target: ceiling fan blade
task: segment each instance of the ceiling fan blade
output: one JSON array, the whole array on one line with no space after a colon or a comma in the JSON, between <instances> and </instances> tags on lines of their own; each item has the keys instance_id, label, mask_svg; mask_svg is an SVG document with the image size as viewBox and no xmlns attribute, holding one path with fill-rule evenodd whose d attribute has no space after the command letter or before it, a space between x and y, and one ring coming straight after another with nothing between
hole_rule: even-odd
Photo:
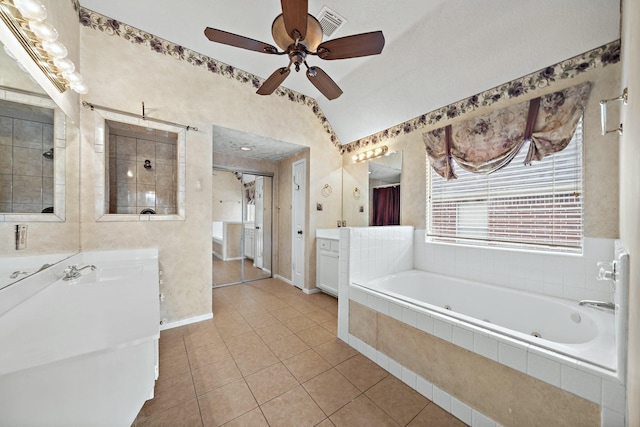
<instances>
[{"instance_id":1,"label":"ceiling fan blade","mask_svg":"<svg viewBox=\"0 0 640 427\"><path fill-rule=\"evenodd\" d=\"M323 70L318 67L313 66L309 68L306 73L308 78L311 82L327 99L332 100L338 98L343 92L339 87Z\"/></svg>"},{"instance_id":2,"label":"ceiling fan blade","mask_svg":"<svg viewBox=\"0 0 640 427\"><path fill-rule=\"evenodd\" d=\"M269 44L249 38L213 28L207 27L204 32L205 36L211 41L227 45L264 53L273 54L277 54L277 48Z\"/></svg>"},{"instance_id":3,"label":"ceiling fan blade","mask_svg":"<svg viewBox=\"0 0 640 427\"><path fill-rule=\"evenodd\" d=\"M304 40L306 37L308 14L308 0L281 0L281 4L282 8L285 27L290 37L295 41L297 38L295 34L296 29L298 31L300 40Z\"/></svg>"},{"instance_id":4,"label":"ceiling fan blade","mask_svg":"<svg viewBox=\"0 0 640 427\"><path fill-rule=\"evenodd\" d=\"M364 33L335 39L322 43L318 46L316 53L320 58L326 60L343 59L380 54L385 44L385 40L382 31L375 31L377 32Z\"/></svg>"},{"instance_id":5,"label":"ceiling fan blade","mask_svg":"<svg viewBox=\"0 0 640 427\"><path fill-rule=\"evenodd\" d=\"M259 88L256 93L262 95L270 95L276 88L280 86L290 73L290 69L286 67L282 67L275 71Z\"/></svg>"}]
</instances>

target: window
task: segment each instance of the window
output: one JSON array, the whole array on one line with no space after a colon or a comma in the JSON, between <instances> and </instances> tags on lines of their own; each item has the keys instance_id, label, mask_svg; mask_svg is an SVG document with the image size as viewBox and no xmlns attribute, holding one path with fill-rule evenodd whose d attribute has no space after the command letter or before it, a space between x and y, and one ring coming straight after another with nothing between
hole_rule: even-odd
<instances>
[{"instance_id":1,"label":"window","mask_svg":"<svg viewBox=\"0 0 640 427\"><path fill-rule=\"evenodd\" d=\"M528 166L523 164L528 148L526 143L510 164L490 175L473 174L458 167L456 171L458 179L446 181L428 167L427 176L427 237L433 240L465 242L495 246L526 247L565 252L582 252L582 119L580 121L570 143L565 149Z\"/></svg>"}]
</instances>

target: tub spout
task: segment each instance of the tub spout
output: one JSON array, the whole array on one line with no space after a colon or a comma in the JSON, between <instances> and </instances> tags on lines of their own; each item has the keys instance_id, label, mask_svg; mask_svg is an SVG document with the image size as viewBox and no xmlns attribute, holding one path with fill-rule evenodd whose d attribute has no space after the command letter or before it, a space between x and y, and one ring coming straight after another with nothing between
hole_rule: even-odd
<instances>
[{"instance_id":1,"label":"tub spout","mask_svg":"<svg viewBox=\"0 0 640 427\"><path fill-rule=\"evenodd\" d=\"M615 303L611 302L607 302L591 300L583 300L579 302L579 305L586 305L588 306L601 308L610 310L615 311Z\"/></svg>"},{"instance_id":2,"label":"tub spout","mask_svg":"<svg viewBox=\"0 0 640 427\"><path fill-rule=\"evenodd\" d=\"M79 269L77 265L73 265L66 269L65 270L65 274L62 279L66 281L68 281L77 278L81 276L81 271L87 268L90 268L92 272L96 269L95 265L86 265L82 267L80 267Z\"/></svg>"}]
</instances>

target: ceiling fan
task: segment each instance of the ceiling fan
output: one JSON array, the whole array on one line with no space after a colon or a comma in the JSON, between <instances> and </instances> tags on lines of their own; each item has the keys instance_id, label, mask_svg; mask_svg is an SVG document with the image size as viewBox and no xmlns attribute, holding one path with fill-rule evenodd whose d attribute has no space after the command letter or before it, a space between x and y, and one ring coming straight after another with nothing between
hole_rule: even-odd
<instances>
[{"instance_id":1,"label":"ceiling fan","mask_svg":"<svg viewBox=\"0 0 640 427\"><path fill-rule=\"evenodd\" d=\"M281 0L282 13L275 18L272 25L272 35L275 42L283 51L279 51L276 47L266 43L224 31L208 27L203 32L210 41L264 53L278 55L287 55L289 59L289 66L278 68L260 87L256 93L263 95L269 95L283 82L290 73L292 64L298 72L302 63L307 68L306 75L313 85L326 97L330 100L337 98L343 93L336 83L320 68L316 66L309 66L306 61L307 56L313 55L325 60L345 59L380 54L384 46L385 41L382 31L369 32L330 40L322 43L322 29L318 20L308 13L308 0Z\"/></svg>"}]
</instances>

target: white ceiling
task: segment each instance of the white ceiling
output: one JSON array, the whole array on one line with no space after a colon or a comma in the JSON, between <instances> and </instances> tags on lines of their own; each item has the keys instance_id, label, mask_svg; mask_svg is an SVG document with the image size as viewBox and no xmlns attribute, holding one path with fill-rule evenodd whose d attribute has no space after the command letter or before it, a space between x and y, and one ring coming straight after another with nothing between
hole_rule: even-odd
<instances>
[{"instance_id":1,"label":"white ceiling","mask_svg":"<svg viewBox=\"0 0 640 427\"><path fill-rule=\"evenodd\" d=\"M387 43L381 54L373 57L326 61L310 56L308 63L322 67L345 92L340 98L328 102L311 84L303 73L291 73L283 85L316 99L342 143L349 143L459 100L610 42L619 38L620 0L405 0L401 2L384 0L309 0L309 12L314 16L326 5L346 18L347 22L332 38L378 30L383 31ZM79 0L82 6L266 79L276 69L287 64L286 57L264 54L209 42L202 32L208 26L273 44L270 29L272 21L281 11L278 0L192 0L180 2L173 0Z\"/></svg>"}]
</instances>

